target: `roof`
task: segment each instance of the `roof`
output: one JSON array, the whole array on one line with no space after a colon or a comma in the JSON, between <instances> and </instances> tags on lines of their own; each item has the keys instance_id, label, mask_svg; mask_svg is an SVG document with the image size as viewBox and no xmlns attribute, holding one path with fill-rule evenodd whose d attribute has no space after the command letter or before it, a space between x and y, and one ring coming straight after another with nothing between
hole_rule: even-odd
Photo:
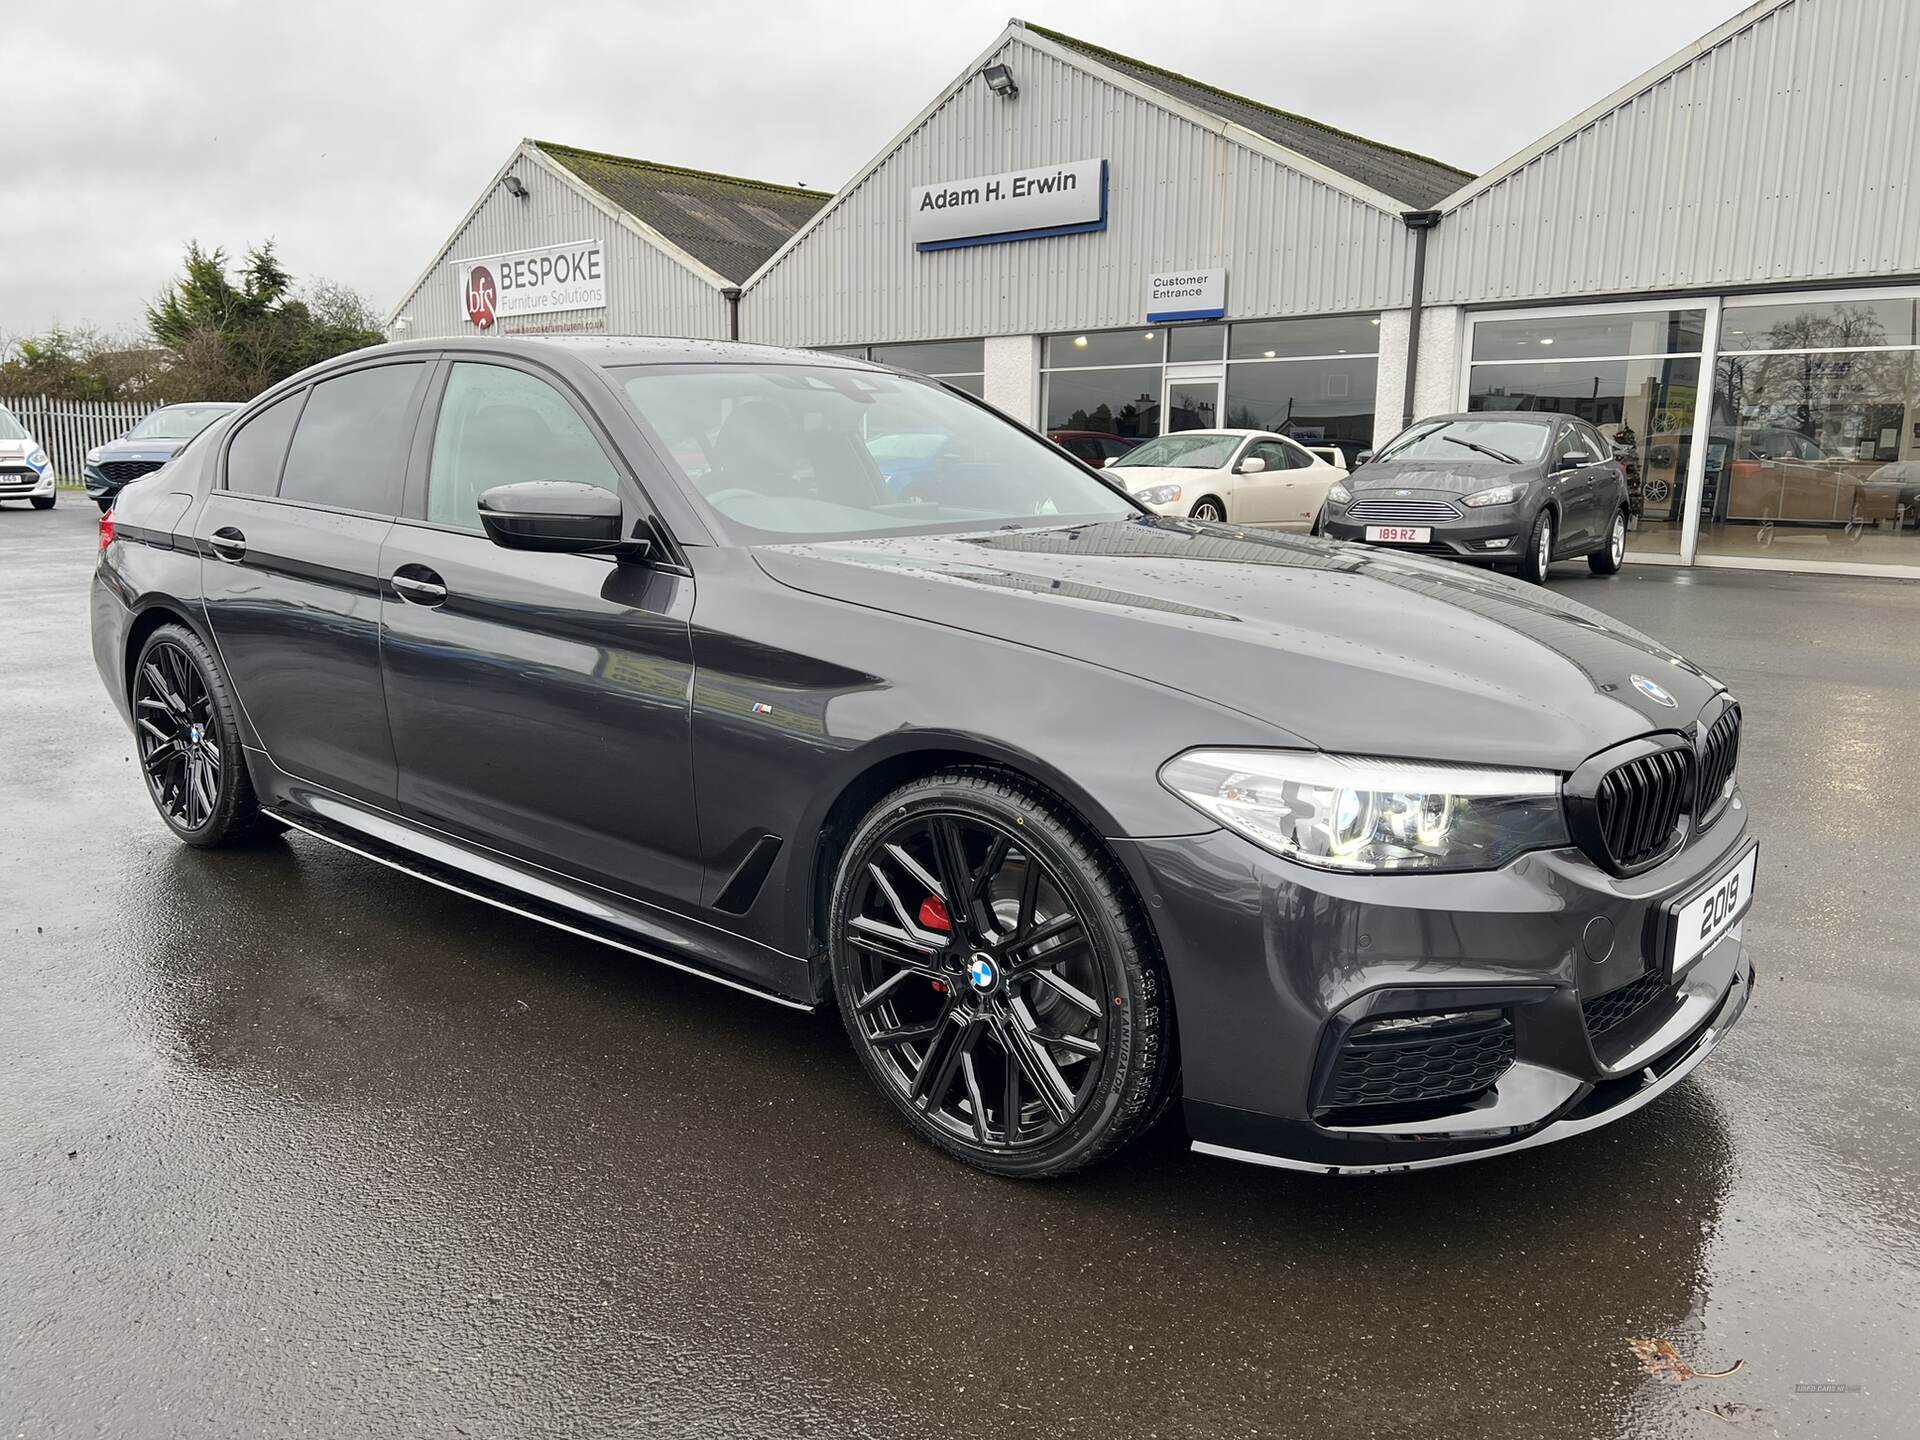
<instances>
[{"instance_id":1,"label":"roof","mask_svg":"<svg viewBox=\"0 0 1920 1440\"><path fill-rule=\"evenodd\" d=\"M684 168L543 141L531 141L533 146L611 203L732 282L743 282L831 198L829 193Z\"/></svg>"},{"instance_id":2,"label":"roof","mask_svg":"<svg viewBox=\"0 0 1920 1440\"><path fill-rule=\"evenodd\" d=\"M1418 208L1432 208L1473 179L1472 173L1408 150L1380 143L1218 88L1174 72L1026 21L1017 21L1025 29L1071 49L1199 109L1254 132L1377 191Z\"/></svg>"}]
</instances>

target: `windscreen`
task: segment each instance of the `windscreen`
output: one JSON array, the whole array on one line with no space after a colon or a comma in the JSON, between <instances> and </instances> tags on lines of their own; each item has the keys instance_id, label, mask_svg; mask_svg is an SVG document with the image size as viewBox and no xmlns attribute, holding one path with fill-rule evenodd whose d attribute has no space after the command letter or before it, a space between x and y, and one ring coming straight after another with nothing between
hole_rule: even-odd
<instances>
[{"instance_id":1,"label":"windscreen","mask_svg":"<svg viewBox=\"0 0 1920 1440\"><path fill-rule=\"evenodd\" d=\"M620 367L615 372L633 406L707 506L747 539L850 536L912 530L1113 519L1140 514L1115 490L1023 429L934 384L887 373L830 367L701 365Z\"/></svg>"},{"instance_id":2,"label":"windscreen","mask_svg":"<svg viewBox=\"0 0 1920 1440\"><path fill-rule=\"evenodd\" d=\"M1243 436L1187 432L1164 436L1145 442L1114 461L1111 468L1150 467L1166 467L1210 470L1225 467Z\"/></svg>"},{"instance_id":3,"label":"windscreen","mask_svg":"<svg viewBox=\"0 0 1920 1440\"><path fill-rule=\"evenodd\" d=\"M146 416L127 434L126 439L155 440L186 440L195 436L232 406L182 404L164 407Z\"/></svg>"},{"instance_id":4,"label":"windscreen","mask_svg":"<svg viewBox=\"0 0 1920 1440\"><path fill-rule=\"evenodd\" d=\"M0 440L12 441L27 439L27 433L10 412L3 407L0 407Z\"/></svg>"},{"instance_id":5,"label":"windscreen","mask_svg":"<svg viewBox=\"0 0 1920 1440\"><path fill-rule=\"evenodd\" d=\"M1539 461L1544 455L1550 428L1546 421L1468 418L1421 422L1409 427L1373 457L1376 462L1433 461L1458 463L1478 459L1523 465Z\"/></svg>"}]
</instances>

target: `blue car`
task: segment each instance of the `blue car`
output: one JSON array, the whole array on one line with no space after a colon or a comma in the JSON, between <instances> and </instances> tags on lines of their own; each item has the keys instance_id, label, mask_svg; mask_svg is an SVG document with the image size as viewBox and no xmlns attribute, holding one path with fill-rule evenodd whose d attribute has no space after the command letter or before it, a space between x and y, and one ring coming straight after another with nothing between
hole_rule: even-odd
<instances>
[{"instance_id":1,"label":"blue car","mask_svg":"<svg viewBox=\"0 0 1920 1440\"><path fill-rule=\"evenodd\" d=\"M84 469L84 481L87 492L103 512L110 508L123 486L161 467L217 418L240 407L231 402L192 402L164 406L150 413L123 437L87 452Z\"/></svg>"}]
</instances>

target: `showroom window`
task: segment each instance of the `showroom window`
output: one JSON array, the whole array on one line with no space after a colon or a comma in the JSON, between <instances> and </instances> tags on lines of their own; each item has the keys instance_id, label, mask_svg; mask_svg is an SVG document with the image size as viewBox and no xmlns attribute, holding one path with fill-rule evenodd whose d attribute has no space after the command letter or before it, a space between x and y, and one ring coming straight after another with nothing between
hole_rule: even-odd
<instances>
[{"instance_id":1,"label":"showroom window","mask_svg":"<svg viewBox=\"0 0 1920 1440\"><path fill-rule=\"evenodd\" d=\"M1920 296L1809 301L1726 301L1722 311L1706 465L1700 496L1699 554L1822 563L1920 564L1920 347Z\"/></svg>"},{"instance_id":2,"label":"showroom window","mask_svg":"<svg viewBox=\"0 0 1920 1440\"><path fill-rule=\"evenodd\" d=\"M1149 438L1160 434L1159 417L1166 345L1164 327L1120 331L1071 333L1047 336L1043 343L1042 363L1044 428L1047 432L1072 431L1100 432L1130 438Z\"/></svg>"},{"instance_id":3,"label":"showroom window","mask_svg":"<svg viewBox=\"0 0 1920 1440\"><path fill-rule=\"evenodd\" d=\"M842 355L888 365L941 380L978 398L984 398L984 341L963 340L848 346L817 347L821 352Z\"/></svg>"},{"instance_id":4,"label":"showroom window","mask_svg":"<svg viewBox=\"0 0 1920 1440\"><path fill-rule=\"evenodd\" d=\"M1239 322L1229 326L1226 374L1226 426L1263 429L1290 436L1305 445L1338 445L1350 467L1359 451L1372 446L1378 366L1379 316L1359 315Z\"/></svg>"},{"instance_id":5,"label":"showroom window","mask_svg":"<svg viewBox=\"0 0 1920 1440\"><path fill-rule=\"evenodd\" d=\"M1686 490L1699 401L1707 310L1647 308L1475 319L1471 330L1466 409L1548 411L1573 415L1594 425L1627 470L1629 503L1639 520L1635 551L1680 555Z\"/></svg>"}]
</instances>

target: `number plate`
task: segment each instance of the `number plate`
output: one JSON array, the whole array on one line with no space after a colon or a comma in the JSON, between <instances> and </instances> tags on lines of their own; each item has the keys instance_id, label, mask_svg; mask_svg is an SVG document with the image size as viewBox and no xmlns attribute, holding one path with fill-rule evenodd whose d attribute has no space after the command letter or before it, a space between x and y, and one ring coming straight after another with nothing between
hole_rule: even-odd
<instances>
[{"instance_id":1,"label":"number plate","mask_svg":"<svg viewBox=\"0 0 1920 1440\"><path fill-rule=\"evenodd\" d=\"M1670 929L1670 978L1678 979L1695 961L1736 926L1750 907L1756 875L1758 846L1756 842L1728 869L1674 909Z\"/></svg>"},{"instance_id":2,"label":"number plate","mask_svg":"<svg viewBox=\"0 0 1920 1440\"><path fill-rule=\"evenodd\" d=\"M1431 526L1392 526L1366 526L1365 537L1368 542L1386 543L1426 544L1431 539Z\"/></svg>"}]
</instances>

